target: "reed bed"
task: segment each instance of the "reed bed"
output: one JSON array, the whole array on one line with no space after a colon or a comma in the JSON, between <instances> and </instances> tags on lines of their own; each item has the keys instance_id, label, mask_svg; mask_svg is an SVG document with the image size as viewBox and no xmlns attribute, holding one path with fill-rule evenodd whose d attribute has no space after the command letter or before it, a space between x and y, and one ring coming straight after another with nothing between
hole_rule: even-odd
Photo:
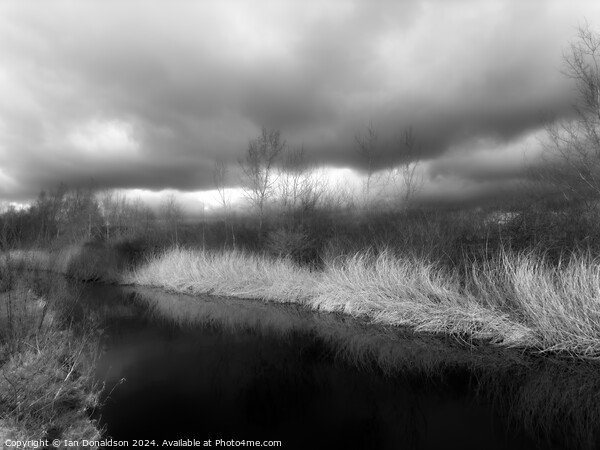
<instances>
[{"instance_id":1,"label":"reed bed","mask_svg":"<svg viewBox=\"0 0 600 450\"><path fill-rule=\"evenodd\" d=\"M483 339L507 345L521 345L526 342L531 346L532 334L530 329L510 319L509 315L496 308L485 307L472 296L465 295L461 287L460 279L454 274L432 264L414 258L408 259L397 258L389 252L384 252L377 256L361 253L328 264L319 286L319 290L312 303L317 308L329 311L340 311L357 316L365 316L378 323L413 327L417 331L452 334L469 339Z\"/></svg>"},{"instance_id":2,"label":"reed bed","mask_svg":"<svg viewBox=\"0 0 600 450\"><path fill-rule=\"evenodd\" d=\"M239 251L222 253L202 252L176 248L149 258L145 264L122 278L125 283L161 287L171 291L195 294L208 294L284 302L304 303L314 296L316 277L309 271L299 267L289 260L277 260Z\"/></svg>"},{"instance_id":3,"label":"reed bed","mask_svg":"<svg viewBox=\"0 0 600 450\"><path fill-rule=\"evenodd\" d=\"M523 253L514 255L503 253L495 259L483 265L470 276L470 285L467 293L489 307L497 307L506 310L517 320L523 323L535 331L539 349L546 351L563 351L582 356L593 357L600 357L600 263L588 255L576 256L552 266L542 257L533 253Z\"/></svg>"},{"instance_id":4,"label":"reed bed","mask_svg":"<svg viewBox=\"0 0 600 450\"><path fill-rule=\"evenodd\" d=\"M387 250L379 253L364 252L333 258L325 262L323 269L318 271L303 267L286 258L276 258L243 251L203 251L180 248L174 248L149 256L135 268L124 270L117 255L106 249L68 248L54 254L35 251L11 253L10 259L32 268L48 269L83 279L90 279L158 287L174 292L201 295L207 294L285 303L299 303L316 310L342 313L363 318L377 324L412 327L415 331L450 334L464 340L480 340L505 346L527 348L548 352L566 352L578 357L600 358L600 261L588 255L577 255L553 265L541 254L534 252L520 253L500 252L493 258L468 264L463 270L452 269L415 257L400 257Z\"/></svg>"},{"instance_id":5,"label":"reed bed","mask_svg":"<svg viewBox=\"0 0 600 450\"><path fill-rule=\"evenodd\" d=\"M481 340L504 346L530 348L535 350L568 352L575 356L600 357L600 263L589 257L581 256L553 266L537 253L501 253L495 258L482 263L475 262L462 274L416 258L402 258L385 251L377 255L365 252L326 261L323 271L314 271L301 267L286 259L278 259L240 252L205 252L175 248L156 255L123 278L124 282L165 288L171 291L198 295L207 294L303 304L313 309L347 314L381 324L412 327L415 331L450 334L466 340Z\"/></svg>"}]
</instances>

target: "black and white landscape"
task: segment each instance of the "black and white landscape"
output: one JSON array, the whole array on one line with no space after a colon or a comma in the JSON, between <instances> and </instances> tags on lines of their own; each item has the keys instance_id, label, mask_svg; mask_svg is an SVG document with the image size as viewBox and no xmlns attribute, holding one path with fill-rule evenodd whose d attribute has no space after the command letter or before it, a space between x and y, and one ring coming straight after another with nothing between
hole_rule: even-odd
<instances>
[{"instance_id":1,"label":"black and white landscape","mask_svg":"<svg viewBox=\"0 0 600 450\"><path fill-rule=\"evenodd\" d=\"M152 446L280 446L284 448L507 448L599 449L600 443L600 5L593 1L442 0L374 1L45 1L0 1L0 446L28 448L113 447L143 443Z\"/></svg>"}]
</instances>

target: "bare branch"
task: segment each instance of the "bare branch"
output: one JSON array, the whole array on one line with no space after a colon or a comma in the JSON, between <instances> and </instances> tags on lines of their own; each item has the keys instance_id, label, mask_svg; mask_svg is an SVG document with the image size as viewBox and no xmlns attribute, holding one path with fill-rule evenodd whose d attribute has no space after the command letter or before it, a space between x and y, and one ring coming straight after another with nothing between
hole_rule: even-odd
<instances>
[{"instance_id":1,"label":"bare branch","mask_svg":"<svg viewBox=\"0 0 600 450\"><path fill-rule=\"evenodd\" d=\"M544 143L547 168L541 176L557 186L567 200L577 200L587 202L600 196L600 34L592 30L587 23L578 29L577 40L570 45L569 52L563 55L565 69L563 73L574 81L579 95L578 103L574 107L575 116L571 119L549 121L546 126L547 137Z\"/></svg>"},{"instance_id":2,"label":"bare branch","mask_svg":"<svg viewBox=\"0 0 600 450\"><path fill-rule=\"evenodd\" d=\"M282 140L279 130L269 130L263 127L261 135L255 139L250 141L247 153L245 159L239 162L245 177L245 182L244 193L247 199L257 211L259 219L259 231L262 232L265 209L268 201L273 197L275 184L277 180L273 170L275 162L286 146L285 140Z\"/></svg>"}]
</instances>

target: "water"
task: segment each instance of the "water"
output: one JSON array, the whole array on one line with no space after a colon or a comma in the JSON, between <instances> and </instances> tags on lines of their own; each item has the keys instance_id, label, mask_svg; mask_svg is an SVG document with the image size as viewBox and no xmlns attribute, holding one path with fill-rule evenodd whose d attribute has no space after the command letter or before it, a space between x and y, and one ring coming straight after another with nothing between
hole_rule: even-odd
<instances>
[{"instance_id":1,"label":"water","mask_svg":"<svg viewBox=\"0 0 600 450\"><path fill-rule=\"evenodd\" d=\"M154 439L159 445L164 440L195 439L215 445L216 440L281 440L282 448L469 449L598 448L599 366L588 363L527 356L513 351L470 345L448 338L432 338L392 328L366 326L352 318L306 311L294 305L264 304L256 301L178 296L150 290L125 290L103 286L87 287L83 295L88 313L104 315L107 348L97 367L98 378L106 383L105 398L99 419L112 439Z\"/></svg>"}]
</instances>

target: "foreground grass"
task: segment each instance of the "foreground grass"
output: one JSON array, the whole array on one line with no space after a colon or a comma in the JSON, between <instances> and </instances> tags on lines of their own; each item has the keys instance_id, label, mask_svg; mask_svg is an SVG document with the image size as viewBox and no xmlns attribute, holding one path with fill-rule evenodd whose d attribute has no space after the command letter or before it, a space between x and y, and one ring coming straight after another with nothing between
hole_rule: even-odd
<instances>
[{"instance_id":1,"label":"foreground grass","mask_svg":"<svg viewBox=\"0 0 600 450\"><path fill-rule=\"evenodd\" d=\"M585 257L574 258L562 265L552 266L536 254L500 254L495 260L474 264L462 275L421 260L395 257L387 251L375 256L366 252L326 262L324 270L317 272L300 267L288 260L280 260L239 252L210 253L180 249L173 249L155 256L121 279L125 283L161 287L172 291L193 294L209 294L283 302L300 303L316 310L338 312L364 318L379 324L409 326L418 331L451 334L466 340L482 340L504 346L530 348L542 351L557 351L568 352L575 356L600 357L600 263Z\"/></svg>"},{"instance_id":2,"label":"foreground grass","mask_svg":"<svg viewBox=\"0 0 600 450\"><path fill-rule=\"evenodd\" d=\"M55 285L33 288L34 280L28 279L30 275L15 269L10 261L5 260L0 272L0 382L0 435L5 439L32 440L45 439L98 439L101 433L90 420L87 411L97 404L100 388L94 383L93 360L97 350L95 337L90 334L89 324L78 329L69 320L68 303L75 300L70 292Z\"/></svg>"}]
</instances>

